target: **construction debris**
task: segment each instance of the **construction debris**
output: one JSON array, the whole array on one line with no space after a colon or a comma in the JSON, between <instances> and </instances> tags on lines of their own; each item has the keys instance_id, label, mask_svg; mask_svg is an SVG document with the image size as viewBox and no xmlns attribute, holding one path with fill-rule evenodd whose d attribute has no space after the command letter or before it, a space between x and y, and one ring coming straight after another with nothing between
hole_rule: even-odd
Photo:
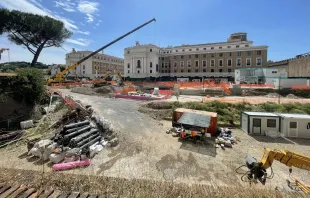
<instances>
[{"instance_id":1,"label":"construction debris","mask_svg":"<svg viewBox=\"0 0 310 198\"><path fill-rule=\"evenodd\" d=\"M22 121L20 124L21 129L27 129L33 127L33 120L28 120L26 121Z\"/></svg>"},{"instance_id":2,"label":"construction debris","mask_svg":"<svg viewBox=\"0 0 310 198\"><path fill-rule=\"evenodd\" d=\"M219 128L220 132L221 131L219 135L215 140L215 146L216 148L220 147L218 146L219 144L222 149L225 149L225 147L232 148L232 145L237 144L237 140L232 135L232 131L228 128Z\"/></svg>"}]
</instances>

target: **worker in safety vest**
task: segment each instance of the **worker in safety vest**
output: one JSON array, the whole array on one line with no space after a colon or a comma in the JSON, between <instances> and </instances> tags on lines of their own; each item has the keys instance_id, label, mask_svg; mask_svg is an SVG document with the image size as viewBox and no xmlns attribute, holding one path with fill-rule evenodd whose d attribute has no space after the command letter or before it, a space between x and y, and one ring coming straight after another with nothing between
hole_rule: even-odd
<instances>
[{"instance_id":1,"label":"worker in safety vest","mask_svg":"<svg viewBox=\"0 0 310 198\"><path fill-rule=\"evenodd\" d=\"M195 144L196 144L197 140L197 135L196 131L192 130L191 133L191 135Z\"/></svg>"}]
</instances>

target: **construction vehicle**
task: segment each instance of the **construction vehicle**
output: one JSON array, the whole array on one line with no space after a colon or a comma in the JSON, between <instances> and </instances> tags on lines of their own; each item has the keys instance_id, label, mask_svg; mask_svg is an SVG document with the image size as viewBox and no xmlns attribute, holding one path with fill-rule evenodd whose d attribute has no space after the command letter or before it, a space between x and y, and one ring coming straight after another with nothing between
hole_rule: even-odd
<instances>
[{"instance_id":1,"label":"construction vehicle","mask_svg":"<svg viewBox=\"0 0 310 198\"><path fill-rule=\"evenodd\" d=\"M1 59L1 55L4 51L8 51L9 54L9 48L1 48L0 51L0 61Z\"/></svg>"},{"instance_id":2,"label":"construction vehicle","mask_svg":"<svg viewBox=\"0 0 310 198\"><path fill-rule=\"evenodd\" d=\"M302 169L310 171L310 156L307 156L286 150L278 150L276 149L272 150L265 148L263 156L259 162L254 157L248 156L246 157L246 166L250 170L246 172L241 178L242 181L246 181L246 177L250 183L257 183L257 180L261 182L264 186L267 179L272 179L274 174L273 172L272 165L273 161L276 160L285 165L289 167L289 172L291 176L292 171L292 167L296 167ZM310 186L304 184L298 180L292 177L296 186L306 193L310 194ZM271 175L267 177L267 169L271 167ZM236 172L238 173L238 169L244 166L243 165L237 168ZM290 181L287 182L290 184Z\"/></svg>"},{"instance_id":3,"label":"construction vehicle","mask_svg":"<svg viewBox=\"0 0 310 198\"><path fill-rule=\"evenodd\" d=\"M104 46L90 54L80 60L76 63L70 66L61 72L57 74L55 75L57 76L51 77L49 80L48 78L47 84L50 85L54 83L64 83L68 82L64 77L65 74L74 69L80 64L94 55L108 47L122 39L127 36L138 30L143 27L156 20L154 17L153 19L145 23L129 32L120 37L116 39Z\"/></svg>"}]
</instances>

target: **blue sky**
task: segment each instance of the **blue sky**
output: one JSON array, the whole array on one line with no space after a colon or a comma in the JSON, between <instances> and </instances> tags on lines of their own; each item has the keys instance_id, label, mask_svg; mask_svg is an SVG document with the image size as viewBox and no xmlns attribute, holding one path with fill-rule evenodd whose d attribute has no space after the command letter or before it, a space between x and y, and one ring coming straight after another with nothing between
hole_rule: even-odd
<instances>
[{"instance_id":1,"label":"blue sky","mask_svg":"<svg viewBox=\"0 0 310 198\"><path fill-rule=\"evenodd\" d=\"M50 16L63 21L68 29L74 32L72 37L65 42L63 48L44 49L38 61L46 63L65 63L65 52L70 52L73 47L79 50L95 50L139 25L155 17L157 22L149 25L127 37L105 50L106 54L123 57L123 49L135 44L135 41L140 41L140 44L152 43L164 47L169 45L194 44L225 41L232 32L247 32L249 40L254 41L254 45L269 45L268 58L275 61L293 57L298 54L309 52L310 40L309 12L310 0L262 0L258 1L250 0L160 0L104 0L100 1L90 0L0 0L0 7ZM33 55L22 47L11 44L3 34L0 38L0 48L5 47L10 48L10 61L31 61ZM8 62L8 54L4 53L0 62Z\"/></svg>"}]
</instances>

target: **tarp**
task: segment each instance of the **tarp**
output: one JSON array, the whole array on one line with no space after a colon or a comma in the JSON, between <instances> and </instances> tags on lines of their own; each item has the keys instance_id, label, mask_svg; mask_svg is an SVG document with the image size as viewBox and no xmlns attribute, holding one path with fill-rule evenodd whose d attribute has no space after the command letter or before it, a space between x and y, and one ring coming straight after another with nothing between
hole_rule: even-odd
<instances>
[{"instance_id":1,"label":"tarp","mask_svg":"<svg viewBox=\"0 0 310 198\"><path fill-rule=\"evenodd\" d=\"M210 125L210 119L211 119L210 115L195 114L195 113L184 112L182 116L181 116L177 122L183 124L194 126L203 127L209 127Z\"/></svg>"}]
</instances>

